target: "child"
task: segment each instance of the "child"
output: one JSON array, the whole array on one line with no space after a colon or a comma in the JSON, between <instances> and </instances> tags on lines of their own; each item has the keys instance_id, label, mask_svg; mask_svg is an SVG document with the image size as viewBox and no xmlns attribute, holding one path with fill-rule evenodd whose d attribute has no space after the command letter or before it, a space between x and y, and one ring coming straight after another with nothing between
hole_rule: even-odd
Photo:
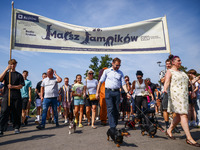
<instances>
[{"instance_id":1,"label":"child","mask_svg":"<svg viewBox=\"0 0 200 150\"><path fill-rule=\"evenodd\" d=\"M82 123L83 111L84 107L83 92L83 88L84 86L81 81L82 80L82 76L79 74L77 76L76 74L76 79L77 83L75 84L74 85L72 89L72 94L74 97L74 102L75 112L74 110L75 114L75 123L77 124L78 117L78 113L80 110L79 121L79 127L83 127Z\"/></svg>"}]
</instances>

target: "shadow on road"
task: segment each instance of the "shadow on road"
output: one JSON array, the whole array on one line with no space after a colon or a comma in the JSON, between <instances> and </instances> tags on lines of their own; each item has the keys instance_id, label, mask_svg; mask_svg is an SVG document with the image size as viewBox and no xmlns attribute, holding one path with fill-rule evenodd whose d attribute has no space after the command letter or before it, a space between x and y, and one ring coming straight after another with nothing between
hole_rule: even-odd
<instances>
[{"instance_id":1,"label":"shadow on road","mask_svg":"<svg viewBox=\"0 0 200 150\"><path fill-rule=\"evenodd\" d=\"M4 145L17 143L22 142L28 141L31 140L38 140L48 138L56 135L54 134L48 134L50 135L44 134L46 135L34 135L30 137L27 137L19 139L11 140L4 142L0 143L0 146Z\"/></svg>"}]
</instances>

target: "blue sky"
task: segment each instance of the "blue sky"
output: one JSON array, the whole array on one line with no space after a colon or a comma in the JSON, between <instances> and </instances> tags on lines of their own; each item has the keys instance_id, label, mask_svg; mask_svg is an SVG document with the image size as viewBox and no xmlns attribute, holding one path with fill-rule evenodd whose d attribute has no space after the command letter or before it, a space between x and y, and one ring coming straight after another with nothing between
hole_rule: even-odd
<instances>
[{"instance_id":1,"label":"blue sky","mask_svg":"<svg viewBox=\"0 0 200 150\"><path fill-rule=\"evenodd\" d=\"M172 54L180 56L182 60L182 65L186 66L189 69L195 69L200 73L200 56L199 58L200 50L200 8L199 10L200 0L129 0L36 0L32 1L22 0L15 0L15 8L28 11L56 20L71 24L89 27L101 27L99 28L115 26L137 22L159 17L167 16L169 35ZM62 77L69 77L71 84L75 78L76 74L84 74L90 63L90 59L95 56L99 58L104 55L82 54L64 54L48 53L32 52L13 50L12 53L12 58L15 58L18 62L17 71L21 72L24 70L29 70L29 79L33 82L33 87L35 87L37 82L41 80L41 74L51 67L56 70L58 75ZM124 73L124 75L130 75L131 82L136 79L135 74L137 70L142 70L144 74L144 78L150 77L155 84L159 79L159 73L164 67L158 67L157 62L161 61L163 65L169 54L130 54L128 55L124 54L122 55L109 55L113 58L118 57L122 60L121 69ZM11 10L11 0L0 0L0 19L1 17L0 26L0 73L6 68L9 57Z\"/></svg>"}]
</instances>

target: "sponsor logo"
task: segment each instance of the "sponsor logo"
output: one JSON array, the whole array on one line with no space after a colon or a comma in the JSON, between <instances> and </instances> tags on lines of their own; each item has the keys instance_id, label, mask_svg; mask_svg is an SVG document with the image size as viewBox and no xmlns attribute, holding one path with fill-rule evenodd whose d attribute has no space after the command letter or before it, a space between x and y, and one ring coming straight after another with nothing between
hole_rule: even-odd
<instances>
[{"instance_id":1,"label":"sponsor logo","mask_svg":"<svg viewBox=\"0 0 200 150\"><path fill-rule=\"evenodd\" d=\"M24 14L17 13L16 15L16 19L19 20L29 21L34 22L39 22L39 18L36 16Z\"/></svg>"}]
</instances>

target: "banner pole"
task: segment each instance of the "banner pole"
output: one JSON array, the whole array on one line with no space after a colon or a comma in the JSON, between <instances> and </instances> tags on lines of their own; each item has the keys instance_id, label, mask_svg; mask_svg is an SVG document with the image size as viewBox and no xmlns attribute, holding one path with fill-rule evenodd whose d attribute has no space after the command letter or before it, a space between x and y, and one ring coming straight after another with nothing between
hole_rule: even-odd
<instances>
[{"instance_id":1,"label":"banner pole","mask_svg":"<svg viewBox=\"0 0 200 150\"><path fill-rule=\"evenodd\" d=\"M166 26L168 34L169 47L169 52L171 56L171 50L169 37L169 33L168 28L166 15L164 16L166 21Z\"/></svg>"},{"instance_id":2,"label":"banner pole","mask_svg":"<svg viewBox=\"0 0 200 150\"><path fill-rule=\"evenodd\" d=\"M12 6L11 21L11 25L10 40L10 61L12 57L12 53L13 41L13 34L14 20L14 1L12 1ZM10 106L10 95L11 91L9 88L8 93L8 106ZM9 84L11 84L11 70L9 70Z\"/></svg>"}]
</instances>

